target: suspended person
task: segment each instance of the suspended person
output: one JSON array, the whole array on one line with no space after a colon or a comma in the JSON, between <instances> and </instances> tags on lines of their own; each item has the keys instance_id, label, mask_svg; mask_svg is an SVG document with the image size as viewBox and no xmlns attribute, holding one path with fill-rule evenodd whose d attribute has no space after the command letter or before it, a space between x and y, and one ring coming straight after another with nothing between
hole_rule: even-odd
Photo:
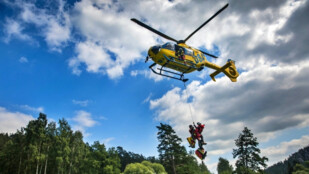
<instances>
[{"instance_id":1,"label":"suspended person","mask_svg":"<svg viewBox=\"0 0 309 174\"><path fill-rule=\"evenodd\" d=\"M193 126L191 125L189 125L189 131L192 138L195 139L195 130Z\"/></svg>"},{"instance_id":2,"label":"suspended person","mask_svg":"<svg viewBox=\"0 0 309 174\"><path fill-rule=\"evenodd\" d=\"M196 138L198 141L199 148L195 151L195 154L202 160L204 160L207 154L207 151L204 150L203 145L205 145L208 143L205 143L203 137L202 132L205 126L205 125L200 123L199 121L197 124L197 127L193 122L193 124L195 128L195 132L194 132L196 136Z\"/></svg>"},{"instance_id":3,"label":"suspended person","mask_svg":"<svg viewBox=\"0 0 309 174\"><path fill-rule=\"evenodd\" d=\"M194 148L195 148L195 138L196 140L195 128L191 125L189 125L189 132L191 136L192 137L188 137L187 139L190 145L189 147Z\"/></svg>"},{"instance_id":4,"label":"suspended person","mask_svg":"<svg viewBox=\"0 0 309 174\"><path fill-rule=\"evenodd\" d=\"M205 126L206 125L199 123L201 122L197 122L197 127L194 122L193 124L195 128L195 132L196 138L199 142L199 147L202 148L202 145L206 145L208 143L205 143L203 137L202 132Z\"/></svg>"}]
</instances>

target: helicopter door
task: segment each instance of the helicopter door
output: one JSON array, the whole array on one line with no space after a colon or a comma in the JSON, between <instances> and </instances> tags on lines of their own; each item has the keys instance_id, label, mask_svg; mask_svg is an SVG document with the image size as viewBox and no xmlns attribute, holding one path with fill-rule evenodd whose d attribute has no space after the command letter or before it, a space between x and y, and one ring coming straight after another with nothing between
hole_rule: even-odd
<instances>
[{"instance_id":1,"label":"helicopter door","mask_svg":"<svg viewBox=\"0 0 309 174\"><path fill-rule=\"evenodd\" d=\"M184 48L179 46L175 44L175 56L180 59L183 60L184 60L185 51Z\"/></svg>"}]
</instances>

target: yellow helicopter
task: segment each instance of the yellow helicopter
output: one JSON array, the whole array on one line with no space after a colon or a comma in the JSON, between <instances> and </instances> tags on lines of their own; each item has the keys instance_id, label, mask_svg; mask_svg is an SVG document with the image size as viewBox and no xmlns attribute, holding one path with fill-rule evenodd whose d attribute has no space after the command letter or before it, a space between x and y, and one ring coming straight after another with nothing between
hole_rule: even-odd
<instances>
[{"instance_id":1,"label":"yellow helicopter","mask_svg":"<svg viewBox=\"0 0 309 174\"><path fill-rule=\"evenodd\" d=\"M210 62L206 59L205 55L215 58L219 57L191 47L184 43L194 34L220 13L229 6L227 4L218 11L193 32L184 40L177 40L158 31L138 20L133 17L131 20L141 26L155 33L168 40L176 42L175 44L168 42L162 45L158 45L151 47L148 51L148 55L145 62L147 62L150 58L155 62L148 67L156 74L163 76L168 77L186 82L188 79L184 79L184 74L192 72L196 70L201 71L204 67L208 67L217 70L209 76L215 81L215 76L222 72L229 77L232 82L236 82L239 74L235 66L235 61L229 59L226 64L222 67ZM154 66L157 64L162 66L155 71ZM166 68L176 70L177 72L169 70Z\"/></svg>"}]
</instances>

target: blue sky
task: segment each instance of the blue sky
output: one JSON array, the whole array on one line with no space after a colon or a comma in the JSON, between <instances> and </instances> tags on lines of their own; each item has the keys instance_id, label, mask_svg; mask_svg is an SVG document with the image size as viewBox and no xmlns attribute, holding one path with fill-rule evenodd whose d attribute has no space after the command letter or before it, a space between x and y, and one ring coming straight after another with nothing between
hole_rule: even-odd
<instances>
[{"instance_id":1,"label":"blue sky","mask_svg":"<svg viewBox=\"0 0 309 174\"><path fill-rule=\"evenodd\" d=\"M192 123L189 108L190 103L194 122L200 121L206 124L204 136L208 144L208 157L205 162L214 173L219 156L227 158L232 163L236 162L231 155L235 140L245 125L258 137L263 154L270 158L269 165L281 160L309 143L309 103L308 82L309 52L307 48L309 35L307 19L309 4L307 0L293 1L226 1L170 1L164 0L142 1L113 1L109 0L53 1L0 1L0 55L0 132L13 132L26 125L28 121L37 117L39 112L45 112L51 121L56 121L61 118L67 119L74 130L83 131L85 141L92 142L96 140L105 143L108 147L121 146L130 151L148 156L157 156L156 126L163 122L171 124L186 145L185 139L188 135L188 124ZM153 27L177 39L183 39L219 9L229 2L229 7L190 39L187 44L220 55L218 60L207 59L222 66L229 57L236 61L236 66L241 73L236 84L222 75L217 78L217 82L211 81L209 75L213 70L206 69L201 72L194 72L186 76L191 80L187 82L189 101L182 82L159 77L150 72L148 67L152 62L144 63L148 47L157 44L164 44L165 40L130 21L130 17L144 20Z\"/></svg>"}]
</instances>

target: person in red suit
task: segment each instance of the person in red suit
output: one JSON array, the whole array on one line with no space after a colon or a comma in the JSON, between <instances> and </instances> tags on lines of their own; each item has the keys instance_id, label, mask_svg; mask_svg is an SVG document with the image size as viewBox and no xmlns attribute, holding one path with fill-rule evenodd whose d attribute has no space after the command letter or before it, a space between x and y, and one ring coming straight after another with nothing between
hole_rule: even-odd
<instances>
[{"instance_id":1,"label":"person in red suit","mask_svg":"<svg viewBox=\"0 0 309 174\"><path fill-rule=\"evenodd\" d=\"M200 149L201 147L202 149L202 145L206 145L208 143L205 143L203 137L202 132L205 126L205 124L201 124L200 122L197 122L197 127L193 122L193 124L195 128L195 132L196 138L199 142Z\"/></svg>"}]
</instances>

